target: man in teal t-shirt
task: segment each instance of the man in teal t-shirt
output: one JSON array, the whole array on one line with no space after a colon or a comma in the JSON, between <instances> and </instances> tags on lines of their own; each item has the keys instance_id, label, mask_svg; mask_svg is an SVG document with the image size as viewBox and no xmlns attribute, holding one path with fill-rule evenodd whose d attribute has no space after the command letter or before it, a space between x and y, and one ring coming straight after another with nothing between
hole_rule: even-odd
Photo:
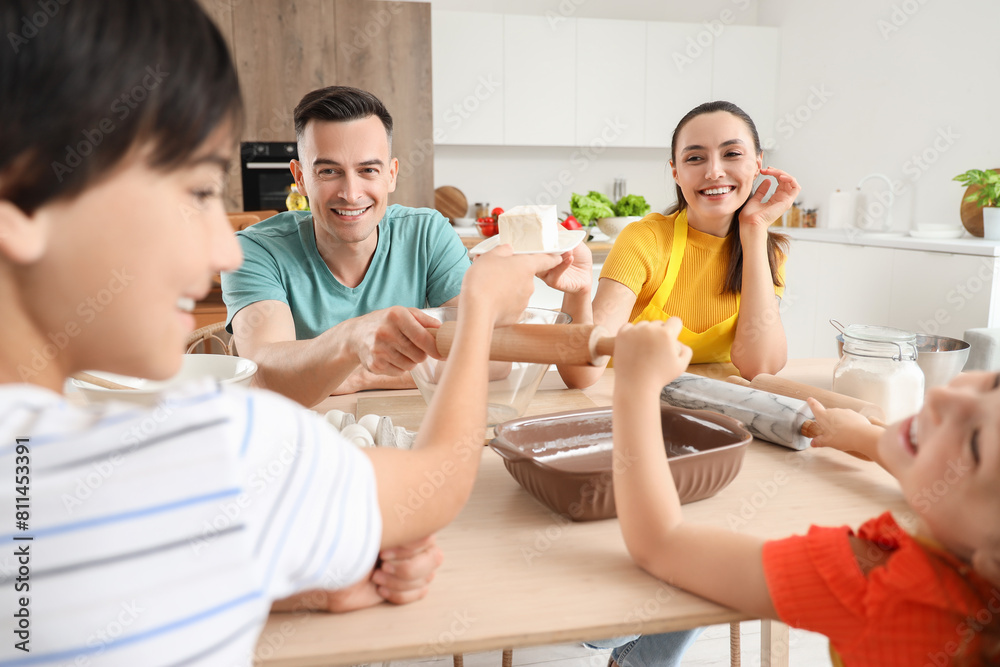
<instances>
[{"instance_id":1,"label":"man in teal t-shirt","mask_svg":"<svg viewBox=\"0 0 1000 667\"><path fill-rule=\"evenodd\" d=\"M245 259L242 267L221 277L228 314L227 323L240 354L258 362L256 382L311 407L332 393L347 393L364 389L413 387L407 371L430 355L436 356L435 342L424 326L438 324L418 308L455 305L469 261L465 248L444 217L432 210L387 205L388 194L395 190L398 161L391 157L392 117L375 95L353 88L333 86L308 93L294 110L299 157L290 164L299 191L309 198L311 212L284 212L238 233Z\"/></svg>"}]
</instances>

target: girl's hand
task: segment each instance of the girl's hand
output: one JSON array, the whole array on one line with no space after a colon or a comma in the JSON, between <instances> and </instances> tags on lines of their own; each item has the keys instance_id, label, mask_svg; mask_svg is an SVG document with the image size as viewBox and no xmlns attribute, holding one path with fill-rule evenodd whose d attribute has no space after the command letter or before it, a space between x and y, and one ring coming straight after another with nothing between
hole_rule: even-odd
<instances>
[{"instance_id":1,"label":"girl's hand","mask_svg":"<svg viewBox=\"0 0 1000 667\"><path fill-rule=\"evenodd\" d=\"M678 340L682 325L680 318L672 317L666 321L640 322L633 325L627 323L616 335L614 362L616 376L625 386L648 389L647 385L654 386L657 392L686 369L692 356L692 349Z\"/></svg>"},{"instance_id":2,"label":"girl's hand","mask_svg":"<svg viewBox=\"0 0 1000 667\"><path fill-rule=\"evenodd\" d=\"M858 452L870 457L878 437L883 429L871 424L868 419L859 413L849 409L827 409L815 399L810 397L806 399L814 415L815 420L822 433L812 439L812 447L828 447L847 452Z\"/></svg>"},{"instance_id":3,"label":"girl's hand","mask_svg":"<svg viewBox=\"0 0 1000 667\"><path fill-rule=\"evenodd\" d=\"M784 171L771 167L761 169L761 174L776 177L778 182L773 194L766 204L761 202L771 186L769 182L762 182L744 206L740 213L741 235L750 228L764 231L786 211L792 206L801 189L796 180Z\"/></svg>"}]
</instances>

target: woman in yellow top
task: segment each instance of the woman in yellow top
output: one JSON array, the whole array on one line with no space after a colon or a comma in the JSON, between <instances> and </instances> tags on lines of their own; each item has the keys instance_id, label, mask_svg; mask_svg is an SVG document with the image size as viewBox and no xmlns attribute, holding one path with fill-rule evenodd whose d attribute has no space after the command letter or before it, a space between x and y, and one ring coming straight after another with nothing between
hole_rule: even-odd
<instances>
[{"instance_id":1,"label":"woman in yellow top","mask_svg":"<svg viewBox=\"0 0 1000 667\"><path fill-rule=\"evenodd\" d=\"M792 204L801 189L793 177L776 168L762 168L762 151L757 131L751 118L732 102L716 101L700 105L683 117L673 133L670 164L677 191L677 209L669 215L652 214L626 227L618 237L604 265L596 295L591 303L591 253L582 243L546 279L550 285L565 292L562 310L572 316L575 323L595 323L615 334L625 323L679 316L685 325L679 340L693 349L692 363L732 362L745 378L782 369L788 352L777 303L782 292L786 239L767 230ZM595 383L603 368L564 366L558 370L569 387L585 387ZM766 204L767 182L753 192L754 179L761 174L776 177L778 183Z\"/></svg>"}]
</instances>

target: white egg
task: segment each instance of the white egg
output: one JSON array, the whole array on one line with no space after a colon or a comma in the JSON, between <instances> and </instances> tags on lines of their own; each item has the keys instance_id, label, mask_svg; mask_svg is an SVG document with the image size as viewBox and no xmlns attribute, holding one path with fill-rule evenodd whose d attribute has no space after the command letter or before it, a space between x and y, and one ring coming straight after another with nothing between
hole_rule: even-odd
<instances>
[{"instance_id":1,"label":"white egg","mask_svg":"<svg viewBox=\"0 0 1000 667\"><path fill-rule=\"evenodd\" d=\"M357 420L357 424L365 428L374 439L376 434L378 425L380 418L378 415L372 414L366 414Z\"/></svg>"},{"instance_id":2,"label":"white egg","mask_svg":"<svg viewBox=\"0 0 1000 667\"><path fill-rule=\"evenodd\" d=\"M341 434L345 439L359 447L373 447L375 443L372 435L364 427L359 424L350 424L341 429Z\"/></svg>"},{"instance_id":3,"label":"white egg","mask_svg":"<svg viewBox=\"0 0 1000 667\"><path fill-rule=\"evenodd\" d=\"M342 428L343 424L343 419L346 413L343 410L333 409L325 413L325 419L338 430Z\"/></svg>"}]
</instances>

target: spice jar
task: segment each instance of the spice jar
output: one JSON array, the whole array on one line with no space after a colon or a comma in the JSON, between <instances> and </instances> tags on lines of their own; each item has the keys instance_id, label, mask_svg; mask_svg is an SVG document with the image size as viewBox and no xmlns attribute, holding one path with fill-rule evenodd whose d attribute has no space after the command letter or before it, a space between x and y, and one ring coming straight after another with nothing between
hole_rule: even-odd
<instances>
[{"instance_id":1,"label":"spice jar","mask_svg":"<svg viewBox=\"0 0 1000 667\"><path fill-rule=\"evenodd\" d=\"M481 202L475 204L475 219L483 218L491 216L489 205L490 204Z\"/></svg>"},{"instance_id":2,"label":"spice jar","mask_svg":"<svg viewBox=\"0 0 1000 667\"><path fill-rule=\"evenodd\" d=\"M914 333L882 326L852 325L843 330L843 355L833 371L833 391L876 404L883 409L887 423L899 420L917 412L922 405L924 389L924 376L916 362L917 352Z\"/></svg>"}]
</instances>

